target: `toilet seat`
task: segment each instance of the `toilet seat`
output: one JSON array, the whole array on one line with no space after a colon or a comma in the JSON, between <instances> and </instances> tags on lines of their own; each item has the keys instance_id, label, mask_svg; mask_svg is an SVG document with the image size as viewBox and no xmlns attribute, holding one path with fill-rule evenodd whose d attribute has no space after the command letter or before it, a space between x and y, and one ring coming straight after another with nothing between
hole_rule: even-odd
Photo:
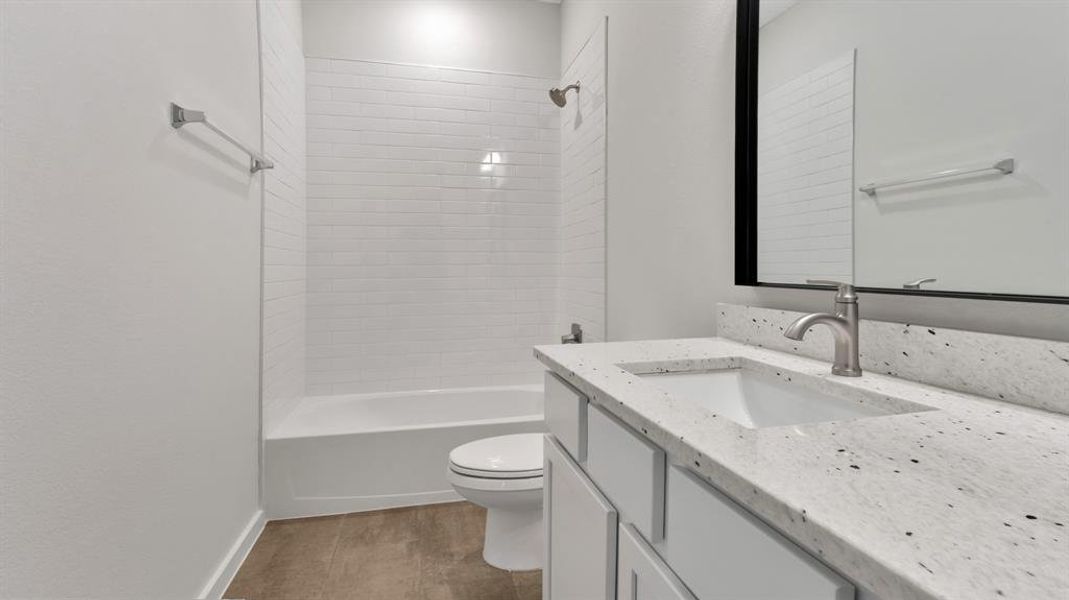
<instances>
[{"instance_id":1,"label":"toilet seat","mask_svg":"<svg viewBox=\"0 0 1069 600\"><path fill-rule=\"evenodd\" d=\"M487 438L461 445L451 451L449 457L450 470L458 474L471 478L503 480L541 478L543 469L543 435L538 433L516 434Z\"/></svg>"},{"instance_id":2,"label":"toilet seat","mask_svg":"<svg viewBox=\"0 0 1069 600\"><path fill-rule=\"evenodd\" d=\"M473 476L459 473L455 471L451 467L446 475L450 484L457 488L461 488L483 492L527 492L541 490L543 486L543 476L539 474L533 477L515 478L497 478Z\"/></svg>"}]
</instances>

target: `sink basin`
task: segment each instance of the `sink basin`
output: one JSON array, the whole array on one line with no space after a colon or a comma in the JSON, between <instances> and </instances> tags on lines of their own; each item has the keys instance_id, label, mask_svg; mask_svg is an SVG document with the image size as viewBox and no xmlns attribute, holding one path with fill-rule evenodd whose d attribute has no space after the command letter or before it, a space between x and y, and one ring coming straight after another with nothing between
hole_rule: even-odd
<instances>
[{"instance_id":1,"label":"sink basin","mask_svg":"<svg viewBox=\"0 0 1069 600\"><path fill-rule=\"evenodd\" d=\"M637 374L639 377L677 398L695 403L715 413L749 428L758 428L853 419L914 411L888 409L807 389L801 385L788 383L771 376L743 369L728 369L715 371Z\"/></svg>"}]
</instances>

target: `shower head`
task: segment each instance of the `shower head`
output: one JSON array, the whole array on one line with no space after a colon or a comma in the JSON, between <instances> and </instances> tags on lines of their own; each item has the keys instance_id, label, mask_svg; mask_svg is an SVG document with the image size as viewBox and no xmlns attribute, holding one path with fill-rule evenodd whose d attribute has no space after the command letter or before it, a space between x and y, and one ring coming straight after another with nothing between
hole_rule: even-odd
<instances>
[{"instance_id":1,"label":"shower head","mask_svg":"<svg viewBox=\"0 0 1069 600\"><path fill-rule=\"evenodd\" d=\"M564 107L566 104L566 93L570 90L574 89L578 93L580 89L580 82L577 81L575 84L571 84L562 89L556 88L549 90L549 98L559 107Z\"/></svg>"}]
</instances>

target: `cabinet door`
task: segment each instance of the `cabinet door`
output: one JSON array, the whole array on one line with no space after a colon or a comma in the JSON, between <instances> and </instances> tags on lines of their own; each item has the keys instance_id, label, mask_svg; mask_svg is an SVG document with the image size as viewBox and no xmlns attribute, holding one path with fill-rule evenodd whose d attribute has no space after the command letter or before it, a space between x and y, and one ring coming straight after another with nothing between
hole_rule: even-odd
<instances>
[{"instance_id":1,"label":"cabinet door","mask_svg":"<svg viewBox=\"0 0 1069 600\"><path fill-rule=\"evenodd\" d=\"M635 527L630 524L622 524L619 531L618 566L618 575L617 584L619 600L697 600L645 541Z\"/></svg>"},{"instance_id":2,"label":"cabinet door","mask_svg":"<svg viewBox=\"0 0 1069 600\"><path fill-rule=\"evenodd\" d=\"M543 599L548 600L615 600L617 529L617 512L552 436L546 435L544 447L544 515L546 558L543 573Z\"/></svg>"}]
</instances>

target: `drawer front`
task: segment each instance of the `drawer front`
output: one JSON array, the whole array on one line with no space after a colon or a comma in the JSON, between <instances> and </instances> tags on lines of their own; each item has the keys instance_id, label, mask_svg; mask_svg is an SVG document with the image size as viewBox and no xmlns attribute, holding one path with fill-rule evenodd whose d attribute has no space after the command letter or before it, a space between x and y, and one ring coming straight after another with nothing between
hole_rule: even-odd
<instances>
[{"instance_id":1,"label":"drawer front","mask_svg":"<svg viewBox=\"0 0 1069 600\"><path fill-rule=\"evenodd\" d=\"M666 522L663 556L690 590L699 598L730 598L737 600L848 600L855 598L852 585L734 502L690 472L676 466L670 466L667 477Z\"/></svg>"},{"instance_id":2,"label":"drawer front","mask_svg":"<svg viewBox=\"0 0 1069 600\"><path fill-rule=\"evenodd\" d=\"M543 599L548 600L612 600L616 599L617 514L612 506L562 448L552 437L547 435L544 444L544 523L546 554L543 570Z\"/></svg>"},{"instance_id":3,"label":"drawer front","mask_svg":"<svg viewBox=\"0 0 1069 600\"><path fill-rule=\"evenodd\" d=\"M621 524L619 533L617 587L619 600L697 600L694 596L645 541L631 524Z\"/></svg>"},{"instance_id":4,"label":"drawer front","mask_svg":"<svg viewBox=\"0 0 1069 600\"><path fill-rule=\"evenodd\" d=\"M575 460L581 463L586 460L587 440L587 414L588 398L554 373L547 371L544 378L544 412L547 428Z\"/></svg>"},{"instance_id":5,"label":"drawer front","mask_svg":"<svg viewBox=\"0 0 1069 600\"><path fill-rule=\"evenodd\" d=\"M666 461L664 451L641 436L599 406L591 404L588 410L588 441L586 469L592 479L618 510L622 521L633 523L640 533L653 543L659 542L663 535Z\"/></svg>"}]
</instances>

